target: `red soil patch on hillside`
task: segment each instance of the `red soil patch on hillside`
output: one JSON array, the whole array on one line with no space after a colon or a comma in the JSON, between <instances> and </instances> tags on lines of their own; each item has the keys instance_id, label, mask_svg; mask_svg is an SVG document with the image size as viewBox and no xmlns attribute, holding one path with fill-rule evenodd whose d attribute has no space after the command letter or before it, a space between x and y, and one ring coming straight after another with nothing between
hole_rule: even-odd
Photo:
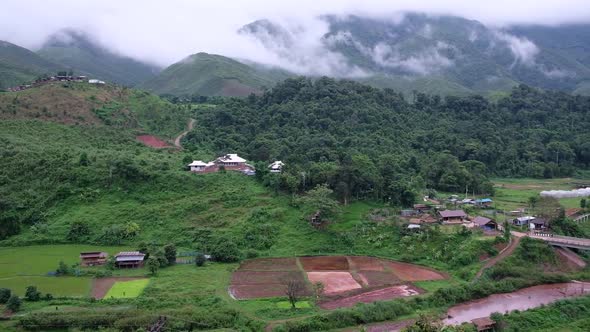
<instances>
[{"instance_id":1,"label":"red soil patch on hillside","mask_svg":"<svg viewBox=\"0 0 590 332\"><path fill-rule=\"evenodd\" d=\"M347 292L353 290L363 288L352 276L350 272L337 271L339 272L308 272L307 275L310 282L315 283L321 282L324 286L324 294L329 295L331 294Z\"/></svg>"},{"instance_id":2,"label":"red soil patch on hillside","mask_svg":"<svg viewBox=\"0 0 590 332\"><path fill-rule=\"evenodd\" d=\"M349 270L349 266L347 258L344 256L318 256L316 257L300 257L299 259L305 271L332 271L334 270L345 271Z\"/></svg>"},{"instance_id":3,"label":"red soil patch on hillside","mask_svg":"<svg viewBox=\"0 0 590 332\"><path fill-rule=\"evenodd\" d=\"M339 299L328 301L320 304L320 307L324 309L334 309L353 306L357 303L369 303L377 301L388 300L401 297L406 297L421 294L422 292L420 289L412 285L397 285L355 295Z\"/></svg>"},{"instance_id":4,"label":"red soil patch on hillside","mask_svg":"<svg viewBox=\"0 0 590 332\"><path fill-rule=\"evenodd\" d=\"M306 283L305 295L311 295L314 283L321 282L324 286L324 294L328 299L321 306L327 309L350 306L360 302L370 302L414 295L421 293L420 289L408 283L412 281L435 280L446 279L446 275L435 270L416 265L369 257L347 256L317 256L312 257L288 258L267 258L250 260L243 262L238 270L233 273L229 290L230 294L237 299L247 299L286 296L286 280L296 280Z\"/></svg>"},{"instance_id":5,"label":"red soil patch on hillside","mask_svg":"<svg viewBox=\"0 0 590 332\"><path fill-rule=\"evenodd\" d=\"M232 274L231 283L235 285L265 284L283 284L289 280L304 280L302 273L297 271L237 271Z\"/></svg>"},{"instance_id":6,"label":"red soil patch on hillside","mask_svg":"<svg viewBox=\"0 0 590 332\"><path fill-rule=\"evenodd\" d=\"M295 257L291 258L266 258L247 260L243 262L240 266L239 270L272 271L298 271L299 267L297 266L297 262Z\"/></svg>"},{"instance_id":7,"label":"red soil patch on hillside","mask_svg":"<svg viewBox=\"0 0 590 332\"><path fill-rule=\"evenodd\" d=\"M401 282L399 278L396 277L393 273L385 271L362 271L357 273L364 284L370 287L379 286L393 285L398 284Z\"/></svg>"},{"instance_id":8,"label":"red soil patch on hillside","mask_svg":"<svg viewBox=\"0 0 590 332\"><path fill-rule=\"evenodd\" d=\"M115 282L124 281L130 281L135 280L146 279L139 277L109 277L107 278L102 278L94 279L92 285L91 296L96 299L102 299L108 292L111 288Z\"/></svg>"},{"instance_id":9,"label":"red soil patch on hillside","mask_svg":"<svg viewBox=\"0 0 590 332\"><path fill-rule=\"evenodd\" d=\"M162 148L171 147L168 143L157 137L152 135L141 135L136 137L136 139L144 144L153 148Z\"/></svg>"},{"instance_id":10,"label":"red soil patch on hillside","mask_svg":"<svg viewBox=\"0 0 590 332\"><path fill-rule=\"evenodd\" d=\"M370 271L383 271L384 269L382 262L382 260L373 257L357 256L350 256L349 259L353 268L357 270Z\"/></svg>"},{"instance_id":11,"label":"red soil patch on hillside","mask_svg":"<svg viewBox=\"0 0 590 332\"><path fill-rule=\"evenodd\" d=\"M418 281L441 280L448 278L443 274L432 269L411 264L399 262L389 261L384 261L384 263L400 280L407 281Z\"/></svg>"}]
</instances>

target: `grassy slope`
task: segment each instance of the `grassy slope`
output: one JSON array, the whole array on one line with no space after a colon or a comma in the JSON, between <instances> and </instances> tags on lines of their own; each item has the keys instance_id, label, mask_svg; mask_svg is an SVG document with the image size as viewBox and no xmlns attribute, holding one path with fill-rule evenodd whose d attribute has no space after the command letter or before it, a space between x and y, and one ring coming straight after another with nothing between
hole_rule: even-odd
<instances>
[{"instance_id":1,"label":"grassy slope","mask_svg":"<svg viewBox=\"0 0 590 332\"><path fill-rule=\"evenodd\" d=\"M7 42L0 41L0 87L6 88L29 82L38 76L45 74L51 73L62 67L44 59L29 50Z\"/></svg>"},{"instance_id":2,"label":"grassy slope","mask_svg":"<svg viewBox=\"0 0 590 332\"><path fill-rule=\"evenodd\" d=\"M265 87L270 88L279 80L285 78L283 73L247 65L226 57L203 53L198 53L170 66L156 77L140 85L141 88L160 94L172 94L176 95L191 94L198 94L212 96L246 96L251 93L258 93Z\"/></svg>"},{"instance_id":3,"label":"grassy slope","mask_svg":"<svg viewBox=\"0 0 590 332\"><path fill-rule=\"evenodd\" d=\"M74 46L49 46L43 48L37 52L43 58L62 65L66 68L73 68L78 74L85 75L95 78L128 86L134 86L155 76L158 68L137 61L130 58L119 56L104 50L91 50Z\"/></svg>"},{"instance_id":4,"label":"grassy slope","mask_svg":"<svg viewBox=\"0 0 590 332\"><path fill-rule=\"evenodd\" d=\"M172 138L185 128L188 116L183 108L171 104L153 95L140 91L107 85L99 86L83 83L59 84L55 83L14 93L0 93L0 120L13 119L35 119L68 124L101 126L105 124L124 129L133 129Z\"/></svg>"}]
</instances>

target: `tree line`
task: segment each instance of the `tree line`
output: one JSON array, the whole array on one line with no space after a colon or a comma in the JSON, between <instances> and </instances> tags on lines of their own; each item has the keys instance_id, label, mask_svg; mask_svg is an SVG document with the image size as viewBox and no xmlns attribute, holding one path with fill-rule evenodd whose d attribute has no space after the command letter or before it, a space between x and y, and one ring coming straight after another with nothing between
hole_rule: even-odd
<instances>
[{"instance_id":1,"label":"tree line","mask_svg":"<svg viewBox=\"0 0 590 332\"><path fill-rule=\"evenodd\" d=\"M358 198L376 198L404 205L414 201L417 194L426 188L444 191L494 194L488 176L547 178L572 175L579 169L586 169L590 161L590 135L586 131L590 98L540 90L522 85L514 88L511 93L494 103L478 95L463 97L430 95L416 92L408 101L402 94L389 89L382 90L350 81L339 81L328 78L314 80L307 78L292 78L259 96L252 95L244 99L235 98L218 101L216 107L200 108L196 114L197 127L185 137L184 146L194 150L207 150L217 153L238 152L250 160L268 162L275 160L283 160L287 165L283 175L265 179L269 186L293 192L305 191L320 184L328 184L342 201ZM256 168L264 173L265 166Z\"/></svg>"}]
</instances>

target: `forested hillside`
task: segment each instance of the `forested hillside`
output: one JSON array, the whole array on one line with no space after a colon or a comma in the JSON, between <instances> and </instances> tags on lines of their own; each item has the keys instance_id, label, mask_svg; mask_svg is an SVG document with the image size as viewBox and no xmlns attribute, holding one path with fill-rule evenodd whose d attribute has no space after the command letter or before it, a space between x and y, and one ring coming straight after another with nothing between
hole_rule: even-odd
<instances>
[{"instance_id":1,"label":"forested hillside","mask_svg":"<svg viewBox=\"0 0 590 332\"><path fill-rule=\"evenodd\" d=\"M86 203L99 195L104 188L121 187L126 188L153 178L157 171L173 168L181 162L170 163L162 157L135 141L135 136L142 132L170 138L184 130L189 115L184 107L174 105L146 92L111 86L96 86L85 83L61 83L41 86L16 93L0 93L0 226L0 239L19 232L24 225L30 226L44 224L52 207L70 197L77 197Z\"/></svg>"},{"instance_id":2,"label":"forested hillside","mask_svg":"<svg viewBox=\"0 0 590 332\"><path fill-rule=\"evenodd\" d=\"M507 97L493 103L480 96L458 97L441 97L417 93L409 100L391 90L381 90L348 81L337 81L327 78L316 80L300 78L288 80L259 97L253 95L246 99L230 99L213 108L204 108L196 114L198 127L186 137L186 145L220 153L240 150L250 160L261 161L284 160L289 168L280 185L291 190L299 190L328 182L344 200L353 197L376 197L406 203L416 189L424 187L447 191L473 191L483 193L491 191L486 175L538 177L570 176L578 169L586 168L590 160L590 136L587 131L590 98L537 90L526 86L519 86Z\"/></svg>"}]
</instances>

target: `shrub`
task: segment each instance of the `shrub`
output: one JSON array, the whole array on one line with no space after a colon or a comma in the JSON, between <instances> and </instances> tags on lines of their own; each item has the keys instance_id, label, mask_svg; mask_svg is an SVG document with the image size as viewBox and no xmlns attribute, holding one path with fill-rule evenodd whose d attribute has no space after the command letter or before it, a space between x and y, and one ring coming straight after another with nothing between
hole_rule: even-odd
<instances>
[{"instance_id":1,"label":"shrub","mask_svg":"<svg viewBox=\"0 0 590 332\"><path fill-rule=\"evenodd\" d=\"M67 275L70 273L70 269L65 262L61 261L60 261L57 269L56 270L56 274L61 276L66 275Z\"/></svg>"},{"instance_id":2,"label":"shrub","mask_svg":"<svg viewBox=\"0 0 590 332\"><path fill-rule=\"evenodd\" d=\"M7 288L0 288L0 304L5 304L10 299L11 295L11 290Z\"/></svg>"},{"instance_id":3,"label":"shrub","mask_svg":"<svg viewBox=\"0 0 590 332\"><path fill-rule=\"evenodd\" d=\"M28 301L39 301L41 297L41 293L38 291L36 286L28 286L26 289L25 295L25 299Z\"/></svg>"},{"instance_id":4,"label":"shrub","mask_svg":"<svg viewBox=\"0 0 590 332\"><path fill-rule=\"evenodd\" d=\"M198 253L195 258L195 264L200 267L204 265L206 261L206 258L204 254L200 253Z\"/></svg>"},{"instance_id":5,"label":"shrub","mask_svg":"<svg viewBox=\"0 0 590 332\"><path fill-rule=\"evenodd\" d=\"M164 247L164 255L167 260L168 265L173 265L176 261L177 252L176 247L174 244L169 244L165 246Z\"/></svg>"},{"instance_id":6,"label":"shrub","mask_svg":"<svg viewBox=\"0 0 590 332\"><path fill-rule=\"evenodd\" d=\"M6 308L13 312L15 312L19 311L21 306L21 302L20 298L16 295L12 295L9 299L6 304Z\"/></svg>"},{"instance_id":7,"label":"shrub","mask_svg":"<svg viewBox=\"0 0 590 332\"><path fill-rule=\"evenodd\" d=\"M235 262L240 260L241 254L239 249L237 245L232 241L228 239L219 239L216 244L212 246L211 251L212 256L215 261L224 262Z\"/></svg>"}]
</instances>

